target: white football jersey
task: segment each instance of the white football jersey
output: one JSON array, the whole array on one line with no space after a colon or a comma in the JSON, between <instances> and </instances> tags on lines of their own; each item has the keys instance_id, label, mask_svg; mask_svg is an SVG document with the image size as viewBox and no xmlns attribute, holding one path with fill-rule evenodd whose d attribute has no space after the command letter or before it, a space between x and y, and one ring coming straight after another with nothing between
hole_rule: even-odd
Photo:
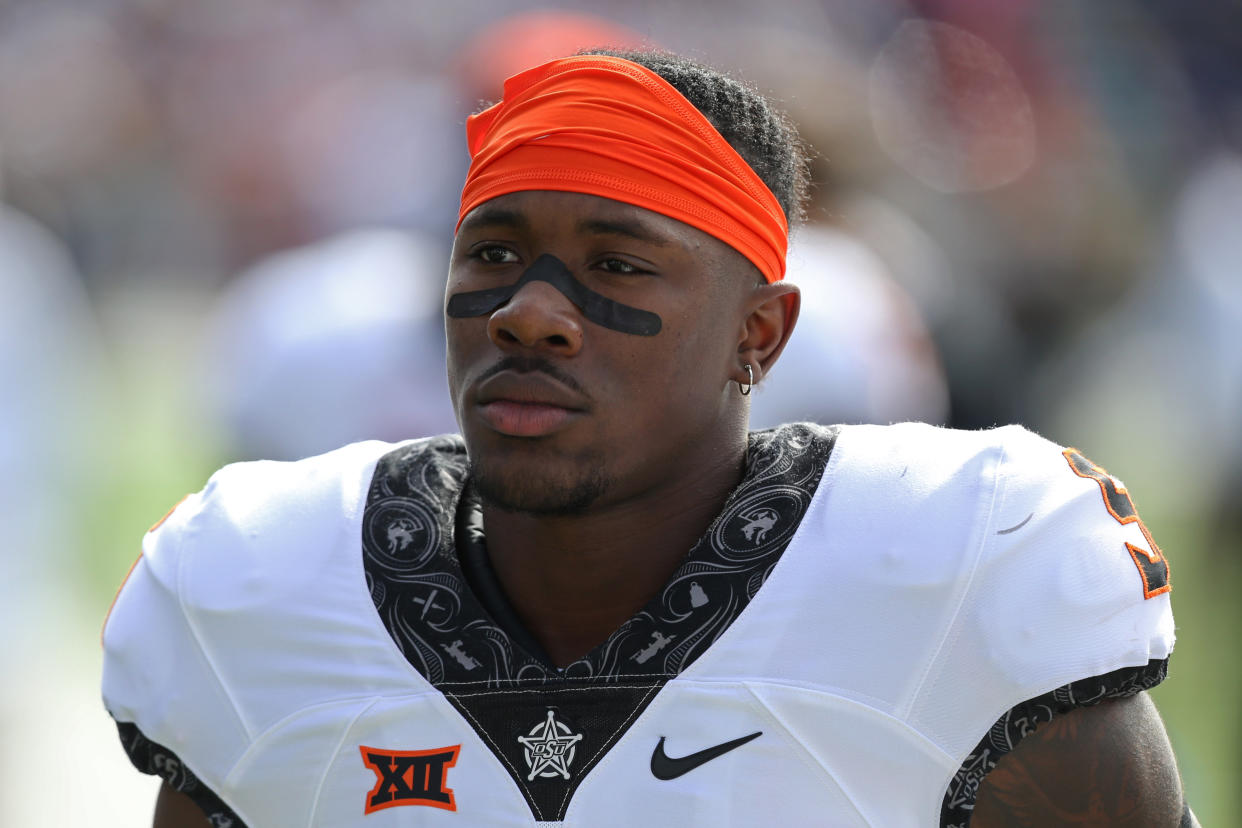
<instances>
[{"instance_id":1,"label":"white football jersey","mask_svg":"<svg viewBox=\"0 0 1242 828\"><path fill-rule=\"evenodd\" d=\"M105 625L104 699L134 763L194 797L217 826L261 828L444 826L884 826L966 825L979 780L1032 724L1079 705L1137 692L1161 680L1174 639L1166 561L1135 513L1125 487L1078 454L1016 427L969 433L921 425L824 427L801 424L752 434L746 477L662 592L599 647L562 671L550 666L510 617L490 573L460 437L400 444L362 443L295 463L255 462L225 467L153 530Z\"/></svg>"}]
</instances>

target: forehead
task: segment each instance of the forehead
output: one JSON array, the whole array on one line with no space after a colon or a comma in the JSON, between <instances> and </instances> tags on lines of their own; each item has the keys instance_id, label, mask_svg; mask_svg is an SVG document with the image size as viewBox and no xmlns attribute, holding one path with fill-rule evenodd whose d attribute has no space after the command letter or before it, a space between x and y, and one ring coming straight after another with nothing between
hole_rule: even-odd
<instances>
[{"instance_id":1,"label":"forehead","mask_svg":"<svg viewBox=\"0 0 1242 828\"><path fill-rule=\"evenodd\" d=\"M567 233L583 236L612 235L626 237L656 247L665 247L709 255L739 254L723 242L700 230L673 218L645 208L599 196L568 192L532 190L506 194L483 203L466 215L459 228L458 235L470 234L491 228L501 227L529 233Z\"/></svg>"}]
</instances>

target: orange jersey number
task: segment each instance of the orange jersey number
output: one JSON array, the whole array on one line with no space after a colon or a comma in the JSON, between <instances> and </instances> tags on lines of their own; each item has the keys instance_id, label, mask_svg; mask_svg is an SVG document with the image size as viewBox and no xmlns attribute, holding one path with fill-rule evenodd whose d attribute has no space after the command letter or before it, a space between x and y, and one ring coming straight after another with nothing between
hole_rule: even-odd
<instances>
[{"instance_id":1,"label":"orange jersey number","mask_svg":"<svg viewBox=\"0 0 1242 828\"><path fill-rule=\"evenodd\" d=\"M1063 452L1072 470L1080 477L1094 479L1100 487L1106 507L1111 515L1122 525L1137 523L1147 544L1146 548L1126 542L1125 546L1138 569L1144 586L1144 599L1171 591L1169 564L1146 526L1140 518L1127 490L1121 482L1090 461L1076 449L1070 448Z\"/></svg>"}]
</instances>

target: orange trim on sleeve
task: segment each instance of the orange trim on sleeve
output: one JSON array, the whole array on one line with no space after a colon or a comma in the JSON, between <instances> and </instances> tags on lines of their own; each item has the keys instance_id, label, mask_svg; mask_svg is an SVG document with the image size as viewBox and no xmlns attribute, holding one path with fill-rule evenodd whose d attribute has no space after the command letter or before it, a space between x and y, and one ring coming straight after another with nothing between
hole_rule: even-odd
<instances>
[{"instance_id":1,"label":"orange trim on sleeve","mask_svg":"<svg viewBox=\"0 0 1242 828\"><path fill-rule=\"evenodd\" d=\"M555 60L513 76L505 82L503 101L467 119L467 135L472 162L462 193L458 226L469 212L486 201L508 193L531 190L567 191L595 195L638 206L674 218L722 240L750 260L770 283L784 277L788 222L778 201L756 173L709 122L677 89L657 74L633 62L609 56L587 55Z\"/></svg>"},{"instance_id":2,"label":"orange trim on sleeve","mask_svg":"<svg viewBox=\"0 0 1242 828\"><path fill-rule=\"evenodd\" d=\"M106 627L119 596L138 564L142 559L142 552L139 556L135 559L115 592L102 624L100 632L100 643L103 647L103 638ZM146 534L153 532L161 526L190 495L186 494L156 522L147 530Z\"/></svg>"},{"instance_id":3,"label":"orange trim on sleeve","mask_svg":"<svg viewBox=\"0 0 1242 828\"><path fill-rule=\"evenodd\" d=\"M157 521L147 530L148 534L155 531L157 529L172 515L179 506L183 504L190 494L186 494L175 504Z\"/></svg>"},{"instance_id":4,"label":"orange trim on sleeve","mask_svg":"<svg viewBox=\"0 0 1242 828\"><path fill-rule=\"evenodd\" d=\"M142 552L134 560L116 591L105 615L100 631L100 646L103 647L104 641L104 634L106 627L119 596L138 564L142 559Z\"/></svg>"}]
</instances>

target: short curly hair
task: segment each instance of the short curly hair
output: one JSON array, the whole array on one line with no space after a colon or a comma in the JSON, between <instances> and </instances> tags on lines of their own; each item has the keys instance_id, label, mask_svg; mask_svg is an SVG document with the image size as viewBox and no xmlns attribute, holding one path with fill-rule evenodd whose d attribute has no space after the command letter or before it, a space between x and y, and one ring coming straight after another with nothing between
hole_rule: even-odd
<instances>
[{"instance_id":1,"label":"short curly hair","mask_svg":"<svg viewBox=\"0 0 1242 828\"><path fill-rule=\"evenodd\" d=\"M805 206L810 185L810 154L789 117L753 88L713 68L673 53L655 50L592 49L582 50L579 54L617 57L643 66L660 76L675 88L697 108L767 185L784 211L791 229L805 218Z\"/></svg>"}]
</instances>

